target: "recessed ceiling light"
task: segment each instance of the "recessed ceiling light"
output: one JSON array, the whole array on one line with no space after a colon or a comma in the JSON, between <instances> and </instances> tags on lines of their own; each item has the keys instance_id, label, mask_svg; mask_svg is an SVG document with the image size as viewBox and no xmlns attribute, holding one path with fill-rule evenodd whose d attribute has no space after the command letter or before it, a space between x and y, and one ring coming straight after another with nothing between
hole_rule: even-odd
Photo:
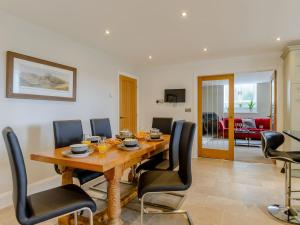
<instances>
[{"instance_id":1,"label":"recessed ceiling light","mask_svg":"<svg viewBox=\"0 0 300 225\"><path fill-rule=\"evenodd\" d=\"M109 30L105 30L105 34L108 35L110 34L110 31Z\"/></svg>"},{"instance_id":2,"label":"recessed ceiling light","mask_svg":"<svg viewBox=\"0 0 300 225\"><path fill-rule=\"evenodd\" d=\"M203 48L203 52L207 52L209 50L207 48Z\"/></svg>"},{"instance_id":3,"label":"recessed ceiling light","mask_svg":"<svg viewBox=\"0 0 300 225\"><path fill-rule=\"evenodd\" d=\"M281 41L281 39L282 38L278 37L277 36L276 41Z\"/></svg>"},{"instance_id":4,"label":"recessed ceiling light","mask_svg":"<svg viewBox=\"0 0 300 225\"><path fill-rule=\"evenodd\" d=\"M187 17L187 12L185 11L184 10L181 14L182 17L185 18Z\"/></svg>"},{"instance_id":5,"label":"recessed ceiling light","mask_svg":"<svg viewBox=\"0 0 300 225\"><path fill-rule=\"evenodd\" d=\"M152 57L150 54L148 57L151 61Z\"/></svg>"}]
</instances>

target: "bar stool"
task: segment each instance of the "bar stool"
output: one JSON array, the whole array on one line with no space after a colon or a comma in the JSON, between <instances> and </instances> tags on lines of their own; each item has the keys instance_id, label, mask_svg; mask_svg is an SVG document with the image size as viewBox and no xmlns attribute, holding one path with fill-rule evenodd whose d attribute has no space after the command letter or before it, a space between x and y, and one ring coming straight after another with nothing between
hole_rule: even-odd
<instances>
[{"instance_id":1,"label":"bar stool","mask_svg":"<svg viewBox=\"0 0 300 225\"><path fill-rule=\"evenodd\" d=\"M283 134L278 132L270 131L261 131L262 139L262 148L265 158L268 158L283 161L285 164L285 205L283 206L275 204L268 206L268 210L271 215L280 220L286 222L294 224L300 224L300 217L296 211L291 204L291 200L300 200L296 198L292 198L291 194L298 191L293 191L291 188L291 163L300 163L300 151L277 151L278 147L282 145L285 139Z\"/></svg>"}]
</instances>

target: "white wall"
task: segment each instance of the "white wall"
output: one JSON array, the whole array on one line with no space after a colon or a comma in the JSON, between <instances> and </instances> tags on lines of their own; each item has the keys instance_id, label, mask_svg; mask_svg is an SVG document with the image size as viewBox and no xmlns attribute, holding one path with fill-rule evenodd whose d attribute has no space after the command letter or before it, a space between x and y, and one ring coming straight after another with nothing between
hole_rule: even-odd
<instances>
[{"instance_id":1,"label":"white wall","mask_svg":"<svg viewBox=\"0 0 300 225\"><path fill-rule=\"evenodd\" d=\"M192 121L197 121L197 77L205 75L214 75L228 73L273 70L277 70L278 78L278 129L281 130L283 122L283 98L282 100L283 88L282 62L280 58L280 53L273 53L275 54L256 55L204 61L194 62L183 64L170 65L151 68L145 68L139 70L141 86L140 87L140 110L141 114L140 121L140 127L147 128L151 126L151 121L153 116L171 116L175 119L184 119ZM163 90L169 88L186 88L186 103L174 104L156 104L155 100L163 98ZM185 112L185 109L190 107L192 108L192 112ZM196 155L196 148L194 148L195 157ZM196 147L197 139L196 138L195 145Z\"/></svg>"},{"instance_id":2,"label":"white wall","mask_svg":"<svg viewBox=\"0 0 300 225\"><path fill-rule=\"evenodd\" d=\"M110 117L114 133L118 126L118 71L131 72L129 66L121 64L120 62L94 49L71 40L60 35L23 21L0 12L0 127L1 129L6 126L11 126L16 132L19 137L26 163L27 171L30 184L55 175L53 165L35 162L29 160L30 153L41 151L52 151L54 147L52 124L52 120L77 119L82 119L85 132L90 133L89 126L89 118L96 117ZM70 66L76 67L78 70L77 102L64 102L54 101L13 99L5 98L5 64L6 62L5 55L8 50L56 62ZM11 175L6 150L4 147L3 138L0 138L0 197L12 189Z\"/></svg>"}]
</instances>

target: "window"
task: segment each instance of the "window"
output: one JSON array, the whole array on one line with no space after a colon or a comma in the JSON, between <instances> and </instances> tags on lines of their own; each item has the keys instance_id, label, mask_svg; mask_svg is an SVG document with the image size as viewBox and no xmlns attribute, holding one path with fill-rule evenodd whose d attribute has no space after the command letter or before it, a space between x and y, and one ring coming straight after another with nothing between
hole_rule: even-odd
<instances>
[{"instance_id":1,"label":"window","mask_svg":"<svg viewBox=\"0 0 300 225\"><path fill-rule=\"evenodd\" d=\"M235 113L242 113L257 112L257 84L254 84L250 83L248 84L236 84L234 88L234 107ZM228 105L229 97L228 99L229 93L229 87L228 85L224 85L224 113L228 113Z\"/></svg>"}]
</instances>

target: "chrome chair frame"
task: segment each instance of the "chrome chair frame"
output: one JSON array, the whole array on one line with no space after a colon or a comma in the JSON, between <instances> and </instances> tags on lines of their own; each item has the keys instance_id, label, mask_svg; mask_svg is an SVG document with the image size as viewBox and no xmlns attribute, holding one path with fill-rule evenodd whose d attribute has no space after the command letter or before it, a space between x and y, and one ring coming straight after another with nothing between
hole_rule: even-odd
<instances>
[{"instance_id":1,"label":"chrome chair frame","mask_svg":"<svg viewBox=\"0 0 300 225\"><path fill-rule=\"evenodd\" d=\"M74 225L78 225L78 218L77 214L79 211L79 213L85 210L87 210L89 213L89 221L90 223L88 224L93 225L93 213L91 209L87 207L85 207L80 209L79 209L75 211L58 216L60 217L55 217L58 218L69 215L74 214Z\"/></svg>"},{"instance_id":2,"label":"chrome chair frame","mask_svg":"<svg viewBox=\"0 0 300 225\"><path fill-rule=\"evenodd\" d=\"M177 210L179 209L168 211L160 210L150 211L144 208L144 198L149 194L164 194L162 193L169 194L173 194L177 195L179 193L175 192L148 192L144 194L141 199L139 199L141 203L141 225L145 224L144 223L144 214L185 214L190 225L194 225L192 220L189 214L186 210Z\"/></svg>"}]
</instances>

